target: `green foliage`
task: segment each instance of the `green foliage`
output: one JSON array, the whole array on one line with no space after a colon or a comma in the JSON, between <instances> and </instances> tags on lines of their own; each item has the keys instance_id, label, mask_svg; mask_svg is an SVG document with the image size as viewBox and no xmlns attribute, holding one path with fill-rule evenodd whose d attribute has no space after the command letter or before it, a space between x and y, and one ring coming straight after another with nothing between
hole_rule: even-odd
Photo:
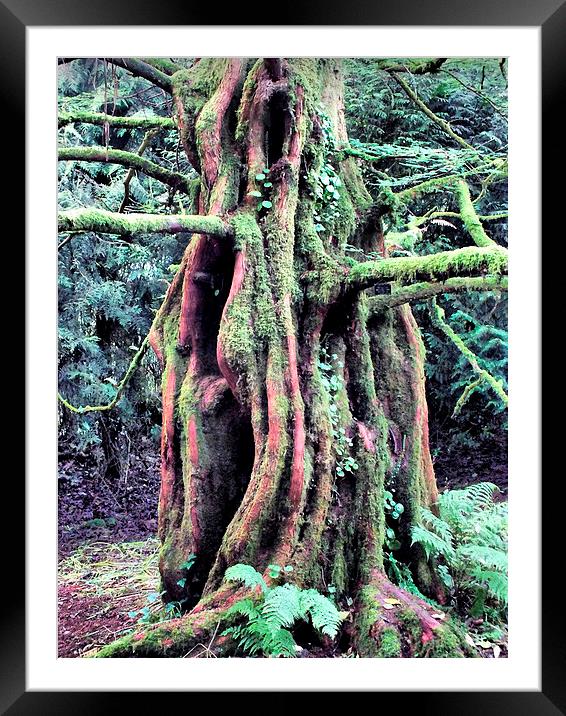
<instances>
[{"instance_id":1,"label":"green foliage","mask_svg":"<svg viewBox=\"0 0 566 716\"><path fill-rule=\"evenodd\" d=\"M182 606L180 602L175 601L162 604L161 597L166 593L164 592L152 592L146 595L145 605L138 610L133 610L127 613L130 618L137 618L137 623L143 625L160 623L169 619L180 617L182 613Z\"/></svg>"},{"instance_id":2,"label":"green foliage","mask_svg":"<svg viewBox=\"0 0 566 716\"><path fill-rule=\"evenodd\" d=\"M344 388L343 382L339 376L338 371L343 365L336 354L330 354L326 347L322 346L320 350L320 357L318 363L318 367L321 372L321 384L328 393L329 397L329 409L332 428L333 445L336 456L336 475L343 478L346 472L352 474L359 469L358 462L350 455L353 442L346 434L346 430L341 420L337 401L339 392Z\"/></svg>"},{"instance_id":3,"label":"green foliage","mask_svg":"<svg viewBox=\"0 0 566 716\"><path fill-rule=\"evenodd\" d=\"M87 233L60 236L58 257L59 347L59 391L72 405L102 405L113 400L118 385L134 354L146 335L171 279L168 267L179 262L187 239L186 235L140 235L119 238ZM60 454L88 455L90 463L97 466L103 476L113 466L121 470L121 463L113 456L128 454L132 442L143 439L153 439L160 421L160 367L149 350L119 404L108 414L75 415L61 405L59 414ZM101 112L117 116L164 116L161 101L146 92L153 87L146 81L100 60L81 59L61 66L58 71L60 109L71 113L79 110ZM66 161L59 163L59 208L66 209L95 206L118 212L125 196L124 183L129 170L111 163ZM59 131L59 146L100 146L137 152L145 136L144 130L133 128L111 128L85 123L65 124ZM153 179L138 174L131 177L126 211L174 213L184 210L173 193ZM173 171L192 172L187 162L179 153L177 131L166 130L155 134L143 156Z\"/></svg>"},{"instance_id":4,"label":"green foliage","mask_svg":"<svg viewBox=\"0 0 566 716\"><path fill-rule=\"evenodd\" d=\"M239 647L249 656L260 655L275 657L295 657L300 650L290 630L298 621L310 622L315 630L331 638L337 635L343 616L332 601L314 589L300 589L296 585L289 583L268 587L261 574L250 565L238 564L227 569L225 577L228 581L239 581L249 588L260 588L262 595L258 598L247 598L240 600L230 607L226 614L227 619L244 617L246 621L224 630L223 635L228 635L237 641ZM278 578L282 573L290 571L288 567L282 569L277 565L270 565L270 572Z\"/></svg>"},{"instance_id":5,"label":"green foliage","mask_svg":"<svg viewBox=\"0 0 566 716\"><path fill-rule=\"evenodd\" d=\"M470 595L474 600L470 611L475 615L482 614L489 601L503 614L507 604L507 503L493 501L498 487L490 483L478 483L462 490L451 490L440 495L438 501L439 517L425 509L421 509L422 524L412 527L412 541L421 545L429 559L439 561L442 568L441 576L447 587L453 586L456 599L461 601Z\"/></svg>"}]
</instances>

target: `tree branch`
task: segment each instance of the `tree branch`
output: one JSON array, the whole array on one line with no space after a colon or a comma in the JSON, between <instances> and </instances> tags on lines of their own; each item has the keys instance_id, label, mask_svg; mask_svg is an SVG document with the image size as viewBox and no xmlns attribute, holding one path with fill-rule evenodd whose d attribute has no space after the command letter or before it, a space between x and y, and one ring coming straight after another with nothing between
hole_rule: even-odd
<instances>
[{"instance_id":1,"label":"tree branch","mask_svg":"<svg viewBox=\"0 0 566 716\"><path fill-rule=\"evenodd\" d=\"M409 72L416 75L431 73L435 73L439 71L448 58L434 58L430 60L418 62L411 62L406 64L382 64L378 62L379 69L389 72Z\"/></svg>"},{"instance_id":2,"label":"tree branch","mask_svg":"<svg viewBox=\"0 0 566 716\"><path fill-rule=\"evenodd\" d=\"M118 211L119 213L123 213L128 203L130 196L129 188L136 171L134 168L130 168L124 181L124 196ZM137 152L138 156L142 156L156 134L158 130L154 128L147 131Z\"/></svg>"},{"instance_id":3,"label":"tree branch","mask_svg":"<svg viewBox=\"0 0 566 716\"><path fill-rule=\"evenodd\" d=\"M187 177L182 174L170 171L161 166L134 153L115 149L107 149L103 147L64 147L59 149L58 158L62 160L95 161L103 163L108 162L122 165L127 167L131 167L176 189L188 193Z\"/></svg>"},{"instance_id":4,"label":"tree branch","mask_svg":"<svg viewBox=\"0 0 566 716\"><path fill-rule=\"evenodd\" d=\"M463 86L483 100L489 103L496 112L506 120L507 120L507 113L500 108L485 94L476 89L472 86L466 83L455 74L455 73L445 69L443 71L452 77Z\"/></svg>"},{"instance_id":5,"label":"tree branch","mask_svg":"<svg viewBox=\"0 0 566 716\"><path fill-rule=\"evenodd\" d=\"M103 58L108 62L126 69L134 75L144 78L153 84L172 94L172 85L171 80L168 74L160 69L154 62L144 61L151 58ZM88 58L62 57L58 59L58 65L67 64L78 59L86 59Z\"/></svg>"},{"instance_id":6,"label":"tree branch","mask_svg":"<svg viewBox=\"0 0 566 716\"><path fill-rule=\"evenodd\" d=\"M168 58L154 57L141 57L137 58L149 65L150 65L168 75L171 75L183 68L179 65Z\"/></svg>"},{"instance_id":7,"label":"tree branch","mask_svg":"<svg viewBox=\"0 0 566 716\"><path fill-rule=\"evenodd\" d=\"M141 77L147 80L153 84L172 94L172 83L169 75L153 66L137 58L104 58L109 62L129 71L135 76Z\"/></svg>"},{"instance_id":8,"label":"tree branch","mask_svg":"<svg viewBox=\"0 0 566 716\"><path fill-rule=\"evenodd\" d=\"M476 245L480 247L494 246L497 245L486 233L476 212L472 202L468 186L465 181L461 180L456 183L456 193L460 211L460 215L465 227Z\"/></svg>"},{"instance_id":9,"label":"tree branch","mask_svg":"<svg viewBox=\"0 0 566 716\"><path fill-rule=\"evenodd\" d=\"M128 235L136 232L143 233L176 233L185 232L214 235L219 238L229 238L233 235L231 227L218 217L214 216L186 215L128 214L114 213L103 210L87 208L89 209L76 209L60 212L58 218L59 232L75 231Z\"/></svg>"},{"instance_id":10,"label":"tree branch","mask_svg":"<svg viewBox=\"0 0 566 716\"><path fill-rule=\"evenodd\" d=\"M414 218L410 221L409 226L412 227L418 227L427 222L435 219L444 217L462 219L461 213L453 211L432 211L423 216ZM488 215L478 215L478 219L481 221L494 221L508 218L508 212L502 212Z\"/></svg>"},{"instance_id":11,"label":"tree branch","mask_svg":"<svg viewBox=\"0 0 566 716\"><path fill-rule=\"evenodd\" d=\"M77 122L86 123L103 126L107 124L110 126L117 127L147 129L155 128L168 129L177 129L175 122L171 118L155 116L151 117L133 117L129 116L125 117L114 116L100 113L81 111L74 112L61 112L58 117L58 124L59 128L68 124Z\"/></svg>"},{"instance_id":12,"label":"tree branch","mask_svg":"<svg viewBox=\"0 0 566 716\"><path fill-rule=\"evenodd\" d=\"M499 381L486 370L479 365L477 356L468 348L462 339L451 327L445 320L445 312L437 303L434 297L431 302L431 315L433 324L441 330L454 344L469 363L478 377L487 382L506 408L508 405L508 397L500 381ZM461 408L461 398L458 402Z\"/></svg>"},{"instance_id":13,"label":"tree branch","mask_svg":"<svg viewBox=\"0 0 566 716\"><path fill-rule=\"evenodd\" d=\"M486 247L469 247L422 256L399 257L358 263L351 268L345 279L345 289L362 290L376 283L395 281L406 283L417 281L431 281L442 280L454 277L479 276L484 274L498 276L507 274L507 250L497 245Z\"/></svg>"},{"instance_id":14,"label":"tree branch","mask_svg":"<svg viewBox=\"0 0 566 716\"><path fill-rule=\"evenodd\" d=\"M419 108L430 119L463 148L477 152L475 148L454 132L450 124L432 112L426 104L422 101L405 81L395 72L389 72L392 76L408 96Z\"/></svg>"},{"instance_id":15,"label":"tree branch","mask_svg":"<svg viewBox=\"0 0 566 716\"><path fill-rule=\"evenodd\" d=\"M116 393L113 399L107 405L91 406L89 405L76 407L71 404L58 393L58 399L63 405L71 411L80 414L91 412L98 412L109 411L117 404L121 397L126 386L134 373L149 345L149 334L144 340L132 360L124 376L118 385Z\"/></svg>"},{"instance_id":16,"label":"tree branch","mask_svg":"<svg viewBox=\"0 0 566 716\"><path fill-rule=\"evenodd\" d=\"M412 302L425 300L439 294L459 293L469 291L508 291L508 281L506 276L484 276L480 277L458 277L450 278L440 282L422 282L413 284L409 286L393 286L391 294L369 297L368 306L370 313L374 313L389 308Z\"/></svg>"},{"instance_id":17,"label":"tree branch","mask_svg":"<svg viewBox=\"0 0 566 716\"><path fill-rule=\"evenodd\" d=\"M432 191L445 189L453 186L464 177L479 174L481 170L489 171L490 175L486 181L493 183L507 179L506 163L502 161L498 168L493 171L491 165L466 171L460 174L454 174L437 177L430 179L408 188L397 192L392 192L394 197L399 200L405 202L416 198L422 194Z\"/></svg>"}]
</instances>

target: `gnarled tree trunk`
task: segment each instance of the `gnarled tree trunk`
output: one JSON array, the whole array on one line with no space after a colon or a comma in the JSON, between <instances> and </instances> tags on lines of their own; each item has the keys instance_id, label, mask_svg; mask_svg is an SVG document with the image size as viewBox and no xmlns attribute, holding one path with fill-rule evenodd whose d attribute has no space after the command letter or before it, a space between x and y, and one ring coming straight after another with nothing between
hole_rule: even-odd
<instances>
[{"instance_id":1,"label":"gnarled tree trunk","mask_svg":"<svg viewBox=\"0 0 566 716\"><path fill-rule=\"evenodd\" d=\"M389 582L384 568L385 530L394 528L403 560L410 565L416 583L425 593L443 599L435 573L410 543L410 526L418 519L420 506L433 507L437 492L429 448L421 335L408 305L372 310L364 287L388 275L373 261L374 281L362 273L350 283L351 247L385 256L379 214L363 184L356 160L339 152L346 142L340 61L319 59L201 59L191 68L171 76L179 129L186 154L201 176L193 191L191 213L219 217L231 228L222 235L193 235L152 330L151 342L163 365L162 471L158 530L163 543L160 566L167 599L184 600L190 611L183 617L106 647L100 655L178 655L211 633L237 592L221 580L228 565L244 561L265 572L268 564L292 565L294 581L323 591L332 583L338 599L353 598L353 618L344 629L343 644L350 643L361 656L460 656L466 648L455 626L435 620L429 604ZM493 266L477 249L478 263L462 261L457 266L465 276ZM384 506L386 488L405 509L393 522ZM451 271L443 264L424 270L424 277L445 278ZM197 558L188 574L180 567L191 553ZM404 275L422 279L421 270L405 267ZM397 600L395 609L387 608L387 599Z\"/></svg>"}]
</instances>

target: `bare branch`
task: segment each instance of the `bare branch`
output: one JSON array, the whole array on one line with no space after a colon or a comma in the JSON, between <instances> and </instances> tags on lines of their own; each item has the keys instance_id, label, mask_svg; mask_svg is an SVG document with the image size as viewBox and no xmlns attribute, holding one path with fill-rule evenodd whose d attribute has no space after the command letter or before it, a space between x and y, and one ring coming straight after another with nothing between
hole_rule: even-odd
<instances>
[{"instance_id":1,"label":"bare branch","mask_svg":"<svg viewBox=\"0 0 566 716\"><path fill-rule=\"evenodd\" d=\"M117 234L118 235L129 235L135 233L170 233L174 234L184 232L214 235L219 238L228 238L232 236L232 228L220 218L215 216L186 215L130 214L115 213L102 210L90 209L76 209L60 212L58 216L59 232L74 231Z\"/></svg>"},{"instance_id":2,"label":"bare branch","mask_svg":"<svg viewBox=\"0 0 566 716\"><path fill-rule=\"evenodd\" d=\"M171 171L134 153L115 149L107 149L103 147L64 147L59 149L58 160L74 160L81 161L108 162L122 165L127 167L131 167L176 189L188 193L187 177L180 173Z\"/></svg>"},{"instance_id":3,"label":"bare branch","mask_svg":"<svg viewBox=\"0 0 566 716\"><path fill-rule=\"evenodd\" d=\"M453 72L445 69L443 71L452 77L463 86L470 91L475 94L483 100L489 103L494 110L494 111L507 120L507 113L502 110L485 94L476 89L472 86L466 83Z\"/></svg>"}]
</instances>

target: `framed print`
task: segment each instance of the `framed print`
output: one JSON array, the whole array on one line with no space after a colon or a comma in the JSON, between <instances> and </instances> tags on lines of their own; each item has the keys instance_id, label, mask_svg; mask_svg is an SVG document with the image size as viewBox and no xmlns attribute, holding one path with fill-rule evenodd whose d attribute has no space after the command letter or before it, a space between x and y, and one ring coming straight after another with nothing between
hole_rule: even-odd
<instances>
[{"instance_id":1,"label":"framed print","mask_svg":"<svg viewBox=\"0 0 566 716\"><path fill-rule=\"evenodd\" d=\"M224 25L210 25L202 10L111 4L87 8L14 1L1 3L6 167L17 177L25 146L25 208L21 182L10 181L8 205L26 216L26 485L10 479L8 504L25 506L25 533L17 526L6 569L10 585L3 610L2 707L7 713L101 711L122 691L124 703L138 691L375 691L439 713L564 713L564 646L557 586L560 496L552 483L542 513L540 406L540 220L555 216L556 185L540 190L540 107L548 158L557 154L550 128L562 83L564 9L557 1L533 8L458 3L449 12L437 2L391 8L308 8L259 27L227 12ZM484 477L473 452L504 449L509 395L509 606L507 611L507 463L500 455L501 479ZM428 382L451 380L451 406L443 420L428 416L427 401L442 416L441 399L425 393L425 344ZM477 431L448 447L449 420L468 409ZM507 222L509 227L509 388L507 384L507 324L494 313L507 305ZM474 313L459 297L465 289L495 296ZM449 110L457 86L466 109L453 122ZM126 504L137 517L134 531L121 519ZM346 100L359 108L344 119L344 75ZM482 412L484 403L496 406L493 421ZM450 455L452 470L443 471L442 455ZM456 468L475 478L454 478Z\"/></svg>"}]
</instances>

